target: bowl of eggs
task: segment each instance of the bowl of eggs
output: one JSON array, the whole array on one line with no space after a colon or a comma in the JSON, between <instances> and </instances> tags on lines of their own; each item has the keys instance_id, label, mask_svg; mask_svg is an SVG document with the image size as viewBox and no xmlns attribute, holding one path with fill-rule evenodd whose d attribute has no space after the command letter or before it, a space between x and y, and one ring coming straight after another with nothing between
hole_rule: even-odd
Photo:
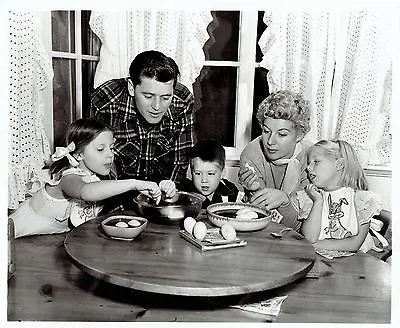
<instances>
[{"instance_id":1,"label":"bowl of eggs","mask_svg":"<svg viewBox=\"0 0 400 328\"><path fill-rule=\"evenodd\" d=\"M195 218L197 217L201 210L203 201L205 200L205 196L196 193L190 192L178 191L172 199L168 199L162 198L159 204L156 204L154 200L143 194L139 194L134 200L138 206L138 209L141 214L150 221L161 224L172 225L180 225L187 216Z\"/></svg>"},{"instance_id":2,"label":"bowl of eggs","mask_svg":"<svg viewBox=\"0 0 400 328\"><path fill-rule=\"evenodd\" d=\"M270 211L254 205L242 203L227 202L225 203L220 203L212 204L207 207L207 217L211 223L218 227L222 227L224 224L229 223L234 227L236 231L255 231L263 229L271 222L273 216Z\"/></svg>"},{"instance_id":3,"label":"bowl of eggs","mask_svg":"<svg viewBox=\"0 0 400 328\"><path fill-rule=\"evenodd\" d=\"M142 232L146 228L147 224L147 219L141 217L126 215L112 215L102 221L101 224L103 230L106 235L114 239L132 240Z\"/></svg>"}]
</instances>

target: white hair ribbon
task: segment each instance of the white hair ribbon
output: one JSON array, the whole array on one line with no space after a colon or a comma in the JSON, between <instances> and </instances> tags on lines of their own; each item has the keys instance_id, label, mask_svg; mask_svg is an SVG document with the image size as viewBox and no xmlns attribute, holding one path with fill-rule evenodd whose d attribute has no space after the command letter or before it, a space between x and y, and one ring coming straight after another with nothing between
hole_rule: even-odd
<instances>
[{"instance_id":1,"label":"white hair ribbon","mask_svg":"<svg viewBox=\"0 0 400 328\"><path fill-rule=\"evenodd\" d=\"M75 146L74 142L72 142L66 147L56 147L56 151L52 154L51 158L53 161L57 161L65 157L67 157L68 160L71 165L75 167L79 165L79 162L69 153L75 150Z\"/></svg>"}]
</instances>

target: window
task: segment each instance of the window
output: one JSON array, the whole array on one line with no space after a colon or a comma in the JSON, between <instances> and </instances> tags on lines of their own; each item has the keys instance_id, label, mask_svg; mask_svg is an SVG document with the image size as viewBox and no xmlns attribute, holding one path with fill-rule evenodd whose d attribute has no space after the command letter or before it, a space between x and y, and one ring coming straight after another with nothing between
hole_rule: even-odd
<instances>
[{"instance_id":1,"label":"window","mask_svg":"<svg viewBox=\"0 0 400 328\"><path fill-rule=\"evenodd\" d=\"M94 33L90 30L89 25L90 11L51 11L51 53L54 73L52 106L53 110L53 124L54 146L62 144L67 129L70 123L78 118L88 116L88 112L81 110L84 108L89 108L89 96L93 89L93 81L95 69L99 59L100 45L100 41Z\"/></svg>"},{"instance_id":2,"label":"window","mask_svg":"<svg viewBox=\"0 0 400 328\"><path fill-rule=\"evenodd\" d=\"M206 59L206 63L194 85L194 92L196 104L196 126L198 138L214 138L218 140L226 147L228 160L237 160L243 148L250 140L259 135L261 131L253 115L254 110L263 99L269 94L266 79L266 70L257 66L263 56L257 45L257 41L266 27L262 22L263 12L215 11L211 13L214 18L208 29L210 38L203 47Z\"/></svg>"},{"instance_id":3,"label":"window","mask_svg":"<svg viewBox=\"0 0 400 328\"><path fill-rule=\"evenodd\" d=\"M213 21L208 27L210 37L203 47L206 60L205 64L193 86L196 114L196 129L199 138L215 138L225 146L228 166L235 166L242 150L248 142L261 134L261 130L254 116L258 104L269 95L266 70L258 65L262 58L262 54L257 42L267 26L263 22L263 11L212 11ZM90 11L54 11L42 14L49 21L47 30L50 45L54 71L53 96L48 108L54 108L51 113L54 137L50 137L52 147L63 143L62 139L70 122L80 117L89 117L89 96L93 89L94 74L99 58L101 42L89 27ZM50 117L45 119L51 121Z\"/></svg>"}]
</instances>

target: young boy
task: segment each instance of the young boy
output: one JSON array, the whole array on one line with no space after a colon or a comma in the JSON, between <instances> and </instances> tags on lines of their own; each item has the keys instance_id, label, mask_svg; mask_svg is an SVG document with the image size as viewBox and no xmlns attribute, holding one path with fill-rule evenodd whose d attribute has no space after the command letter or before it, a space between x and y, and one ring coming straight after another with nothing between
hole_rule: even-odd
<instances>
[{"instance_id":1,"label":"young boy","mask_svg":"<svg viewBox=\"0 0 400 328\"><path fill-rule=\"evenodd\" d=\"M218 141L209 139L210 140L200 140L189 150L189 161L192 178L192 180L185 178L178 188L183 191L194 192L200 193L206 197L205 201L203 203L202 208L206 209L210 204L222 202L234 202L237 200L238 188L231 182L223 178L225 174L225 151L223 147Z\"/></svg>"}]
</instances>

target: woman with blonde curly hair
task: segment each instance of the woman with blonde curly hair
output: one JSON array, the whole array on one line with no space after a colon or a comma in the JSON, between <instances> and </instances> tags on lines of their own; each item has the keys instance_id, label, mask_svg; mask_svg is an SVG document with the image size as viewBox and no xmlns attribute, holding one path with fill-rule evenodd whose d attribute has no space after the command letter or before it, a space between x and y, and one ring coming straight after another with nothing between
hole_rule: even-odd
<instances>
[{"instance_id":1,"label":"woman with blonde curly hair","mask_svg":"<svg viewBox=\"0 0 400 328\"><path fill-rule=\"evenodd\" d=\"M287 90L283 90L272 93L260 103L256 116L262 130L262 134L247 145L240 156L239 183L243 186L245 193L244 200L267 209L277 209L282 216L280 223L299 231L301 227L301 222L297 220L297 214L290 200L290 196L309 183L306 170L307 164L306 153L311 144L303 141L304 136L310 131L310 103L300 95Z\"/></svg>"}]
</instances>

